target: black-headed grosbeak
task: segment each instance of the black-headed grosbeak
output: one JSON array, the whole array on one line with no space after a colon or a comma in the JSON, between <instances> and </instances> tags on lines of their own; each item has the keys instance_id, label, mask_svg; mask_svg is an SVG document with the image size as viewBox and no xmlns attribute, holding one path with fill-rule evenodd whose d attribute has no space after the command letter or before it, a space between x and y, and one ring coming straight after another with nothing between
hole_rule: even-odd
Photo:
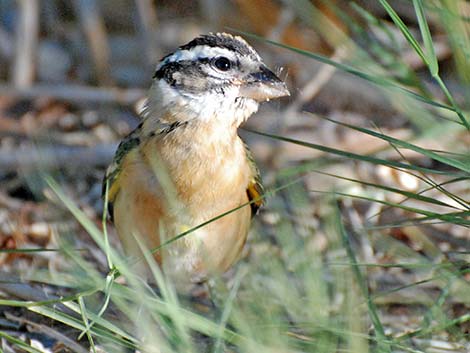
<instances>
[{"instance_id":1,"label":"black-headed grosbeak","mask_svg":"<svg viewBox=\"0 0 470 353\"><path fill-rule=\"evenodd\" d=\"M108 200L109 210L126 253L137 257L143 255L136 237L151 250L171 238L252 200L256 201L210 223L167 245L154 255L166 274L186 283L203 281L210 275L226 271L239 257L247 237L251 220L261 205L262 187L258 170L246 146L237 134L238 127L257 110L260 102L289 95L286 85L267 68L256 51L240 37L224 33L218 33L199 36L163 58L157 66L141 124L122 141L106 174L105 184L108 188Z\"/></svg>"}]
</instances>

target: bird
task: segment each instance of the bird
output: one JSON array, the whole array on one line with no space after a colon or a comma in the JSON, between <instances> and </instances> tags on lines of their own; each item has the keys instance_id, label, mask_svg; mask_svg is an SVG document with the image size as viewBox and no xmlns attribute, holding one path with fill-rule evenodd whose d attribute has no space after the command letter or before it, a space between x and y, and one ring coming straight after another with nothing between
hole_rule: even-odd
<instances>
[{"instance_id":1,"label":"bird","mask_svg":"<svg viewBox=\"0 0 470 353\"><path fill-rule=\"evenodd\" d=\"M240 257L250 228L251 220L263 203L263 188L259 171L247 146L238 135L238 127L258 110L260 103L290 95L285 83L269 69L255 50L241 37L226 33L211 33L200 35L162 58L156 67L146 104L141 114L141 123L119 144L113 160L104 177L103 188L109 216L113 222L125 253L131 257L142 258L143 249L158 250L152 254L165 274L178 284L202 283L212 276L224 274ZM172 238L184 232L189 233L171 243Z\"/></svg>"}]
</instances>

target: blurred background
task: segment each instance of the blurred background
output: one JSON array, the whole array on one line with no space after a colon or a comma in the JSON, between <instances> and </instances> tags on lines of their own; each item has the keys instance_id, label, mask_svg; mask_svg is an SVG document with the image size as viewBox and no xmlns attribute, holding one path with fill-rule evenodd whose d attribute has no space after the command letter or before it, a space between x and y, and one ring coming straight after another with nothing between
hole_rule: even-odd
<instances>
[{"instance_id":1,"label":"blurred background","mask_svg":"<svg viewBox=\"0 0 470 353\"><path fill-rule=\"evenodd\" d=\"M203 332L217 342L200 341L194 351L337 352L432 352L470 352L469 338L470 160L469 108L470 96L470 2L458 0L352 0L221 0L177 1L125 0L0 0L0 292L4 301L0 311L0 326L9 336L1 341L11 351L19 347L11 337L22 337L27 351L35 341L45 351L60 352L59 346L75 351L95 346L82 337L75 343L77 327L45 314L30 317L32 311L14 300L42 302L44 292L64 295L89 287L92 268L94 283L101 283L108 270L108 257L84 223L102 227L101 180L119 142L137 125L156 64L162 57L201 33L223 31L241 35L258 50L265 62L287 82L292 96L263 106L240 131L258 163L270 197L254 225L242 264L228 274L229 289L242 268L245 275L233 303L238 319L226 319L240 336L257 331L256 346L227 339L228 348L219 343L220 335L189 325L191 330ZM78 217L44 178L44 174L58 182L63 195L82 212ZM64 339L45 330L45 326L71 330ZM170 341L168 351L183 349L162 333L159 343ZM113 249L121 248L111 225L108 230ZM64 249L80 249L80 259ZM119 351L120 343L115 341L109 351ZM127 321L137 319L127 312Z\"/></svg>"}]
</instances>

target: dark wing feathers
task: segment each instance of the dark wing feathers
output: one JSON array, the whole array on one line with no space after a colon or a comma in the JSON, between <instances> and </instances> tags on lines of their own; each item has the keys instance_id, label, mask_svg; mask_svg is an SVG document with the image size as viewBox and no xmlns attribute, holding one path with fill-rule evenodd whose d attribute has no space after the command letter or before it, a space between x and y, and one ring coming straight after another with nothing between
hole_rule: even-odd
<instances>
[{"instance_id":1,"label":"dark wing feathers","mask_svg":"<svg viewBox=\"0 0 470 353\"><path fill-rule=\"evenodd\" d=\"M112 164L108 167L102 186L102 196L104 200L106 193L106 188L108 188L108 199L104 201L107 202L107 207L108 215L113 219L113 213L112 209L113 203L118 192L120 188L119 181L119 175L121 171L122 163L124 158L130 151L138 146L140 142L140 138L139 137L141 125L135 129L119 144L114 156Z\"/></svg>"}]
</instances>

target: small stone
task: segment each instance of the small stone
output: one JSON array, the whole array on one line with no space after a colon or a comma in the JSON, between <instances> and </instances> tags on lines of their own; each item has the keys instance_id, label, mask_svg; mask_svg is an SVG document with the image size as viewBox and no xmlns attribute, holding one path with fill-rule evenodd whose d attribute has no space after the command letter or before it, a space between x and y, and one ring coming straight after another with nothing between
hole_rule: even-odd
<instances>
[{"instance_id":1,"label":"small stone","mask_svg":"<svg viewBox=\"0 0 470 353\"><path fill-rule=\"evenodd\" d=\"M115 135L111 129L110 128L110 127L103 124L100 124L94 128L93 131L94 135L98 138L100 142L113 142L115 139Z\"/></svg>"},{"instance_id":2,"label":"small stone","mask_svg":"<svg viewBox=\"0 0 470 353\"><path fill-rule=\"evenodd\" d=\"M99 124L100 120L100 119L99 115L97 111L87 111L83 113L82 117L82 121L83 125L87 128L91 128L94 127Z\"/></svg>"},{"instance_id":3,"label":"small stone","mask_svg":"<svg viewBox=\"0 0 470 353\"><path fill-rule=\"evenodd\" d=\"M63 130L68 131L76 130L78 127L79 123L79 119L75 114L69 113L63 116L59 121L59 125Z\"/></svg>"}]
</instances>

